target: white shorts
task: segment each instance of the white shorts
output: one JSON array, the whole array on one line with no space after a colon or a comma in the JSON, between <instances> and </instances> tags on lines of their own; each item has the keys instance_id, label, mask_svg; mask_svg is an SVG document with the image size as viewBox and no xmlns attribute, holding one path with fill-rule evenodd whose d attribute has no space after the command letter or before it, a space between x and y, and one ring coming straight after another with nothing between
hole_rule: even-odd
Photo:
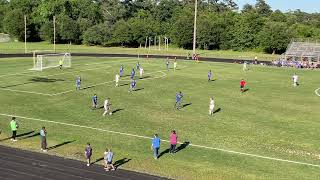
<instances>
[{"instance_id":1,"label":"white shorts","mask_svg":"<svg viewBox=\"0 0 320 180\"><path fill-rule=\"evenodd\" d=\"M209 107L210 110L213 110L214 108L213 104L212 106L211 104Z\"/></svg>"}]
</instances>

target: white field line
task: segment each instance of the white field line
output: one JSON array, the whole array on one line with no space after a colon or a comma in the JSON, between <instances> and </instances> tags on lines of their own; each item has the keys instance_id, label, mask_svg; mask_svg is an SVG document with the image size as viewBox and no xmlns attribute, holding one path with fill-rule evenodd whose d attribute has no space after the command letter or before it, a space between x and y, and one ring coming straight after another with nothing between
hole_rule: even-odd
<instances>
[{"instance_id":1,"label":"white field line","mask_svg":"<svg viewBox=\"0 0 320 180\"><path fill-rule=\"evenodd\" d=\"M127 133L109 130L93 127L80 125L67 123L55 121L46 120L35 118L26 117L15 115L0 113L1 116L11 117L15 117L19 118L24 119L35 121L50 123L62 125L75 127L80 128L89 129L104 132L123 135L126 136L139 138L144 139L153 139L150 137L145 136L141 135L138 135L130 133ZM241 155L251 157L264 159L276 161L285 162L295 164L310 166L320 168L320 165L302 162L289 160L264 156L260 155L253 154L240 152L224 149L194 144L189 144L189 146L200 148L204 149L215 150L228 153ZM160 140L163 142L170 142L167 140ZM178 142L179 144L183 144L182 142Z\"/></svg>"},{"instance_id":2,"label":"white field line","mask_svg":"<svg viewBox=\"0 0 320 180\"><path fill-rule=\"evenodd\" d=\"M320 96L319 92L320 90L320 88L319 88L315 90L315 94L318 96Z\"/></svg>"},{"instance_id":3,"label":"white field line","mask_svg":"<svg viewBox=\"0 0 320 180\"><path fill-rule=\"evenodd\" d=\"M30 76L35 77L33 76L40 77L48 77L60 75L67 74L77 73L81 72L94 70L101 69L107 69L113 67L108 65L104 67L95 68L87 69L75 71L70 71L62 73L52 74L40 76L36 75L29 75L27 74L23 76ZM105 72L108 73L110 72Z\"/></svg>"},{"instance_id":4,"label":"white field line","mask_svg":"<svg viewBox=\"0 0 320 180\"><path fill-rule=\"evenodd\" d=\"M5 88L0 88L0 90L8 91L15 92L23 93L34 94L42 95L47 96L54 96L51 94L42 93L31 91L29 91L17 90Z\"/></svg>"},{"instance_id":5,"label":"white field line","mask_svg":"<svg viewBox=\"0 0 320 180\"><path fill-rule=\"evenodd\" d=\"M132 60L122 60L124 61L119 60L118 61L114 61L100 62L95 63L79 64L74 65L71 67L84 66L88 66L100 64L109 64L125 62L130 63L130 62L135 63L131 61L134 61ZM12 76L16 75L20 75L29 74L36 73L38 72L34 71L29 70L29 71L22 72L20 73L16 73L8 74L0 75L0 77Z\"/></svg>"},{"instance_id":6,"label":"white field line","mask_svg":"<svg viewBox=\"0 0 320 180\"><path fill-rule=\"evenodd\" d=\"M126 60L122 61L114 61L110 62L92 63L87 65L96 64L107 64L107 66L108 67L94 68L89 69L85 69L78 71L74 71L62 73L56 74L50 74L46 76L38 76L39 77L47 77L59 75L71 73L75 73L80 72L92 70L97 69L109 68L113 67L109 65L108 64L119 63L117 62L122 62L122 64L124 64L135 63L131 61L133 60ZM4 88L0 88L0 90L4 90L8 91L25 93L42 95L47 96L53 96L63 94L74 91L75 90L70 90L58 93L50 94L37 92L31 91L27 91L19 90ZM22 75L22 74L26 76L36 76L38 75L31 75L30 72L30 71L22 73L17 73L0 76L0 77L18 75ZM106 84L114 81L109 81L111 82L105 82L94 85L88 86L84 88L93 87L94 87L98 85Z\"/></svg>"},{"instance_id":7,"label":"white field line","mask_svg":"<svg viewBox=\"0 0 320 180\"><path fill-rule=\"evenodd\" d=\"M115 80L111 80L111 81L104 82L96 84L91 85L84 87L83 87L80 89L85 89L95 87L101 85L108 84L114 82L115 82ZM164 75L154 77L152 78L142 79L138 81L145 80L151 80L165 77L167 74L162 71L155 71L157 72L145 73L147 74L151 74L159 72L160 72ZM76 90L70 90L66 91L53 94L51 94L51 96L55 96L68 93L75 91L78 91ZM121 80L119 82L123 81L127 82L132 80Z\"/></svg>"}]
</instances>

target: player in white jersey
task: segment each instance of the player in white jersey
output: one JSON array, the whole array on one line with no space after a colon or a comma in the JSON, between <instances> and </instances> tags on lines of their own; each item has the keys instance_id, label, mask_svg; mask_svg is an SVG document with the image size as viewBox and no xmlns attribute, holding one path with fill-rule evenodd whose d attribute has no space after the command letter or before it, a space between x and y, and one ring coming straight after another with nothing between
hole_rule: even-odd
<instances>
[{"instance_id":1,"label":"player in white jersey","mask_svg":"<svg viewBox=\"0 0 320 180\"><path fill-rule=\"evenodd\" d=\"M118 87L119 85L120 76L121 75L117 74L115 76L115 83L116 83L115 87Z\"/></svg>"},{"instance_id":2,"label":"player in white jersey","mask_svg":"<svg viewBox=\"0 0 320 180\"><path fill-rule=\"evenodd\" d=\"M140 74L140 79L144 78L143 77L144 70L141 66L139 70Z\"/></svg>"},{"instance_id":3,"label":"player in white jersey","mask_svg":"<svg viewBox=\"0 0 320 180\"><path fill-rule=\"evenodd\" d=\"M112 115L112 113L110 109L110 100L108 97L104 102L104 111L103 116L104 116L109 113L109 115Z\"/></svg>"},{"instance_id":4,"label":"player in white jersey","mask_svg":"<svg viewBox=\"0 0 320 180\"><path fill-rule=\"evenodd\" d=\"M210 98L209 109L209 115L212 115L214 111L214 101L213 97Z\"/></svg>"},{"instance_id":5,"label":"player in white jersey","mask_svg":"<svg viewBox=\"0 0 320 180\"><path fill-rule=\"evenodd\" d=\"M243 71L247 71L248 70L247 66L247 62L245 61L244 60L243 67Z\"/></svg>"},{"instance_id":6,"label":"player in white jersey","mask_svg":"<svg viewBox=\"0 0 320 180\"><path fill-rule=\"evenodd\" d=\"M177 61L175 56L174 63L174 70L176 70L177 66Z\"/></svg>"},{"instance_id":7,"label":"player in white jersey","mask_svg":"<svg viewBox=\"0 0 320 180\"><path fill-rule=\"evenodd\" d=\"M299 75L295 74L292 76L293 86L295 86L295 87L299 85L298 80L298 76Z\"/></svg>"}]
</instances>

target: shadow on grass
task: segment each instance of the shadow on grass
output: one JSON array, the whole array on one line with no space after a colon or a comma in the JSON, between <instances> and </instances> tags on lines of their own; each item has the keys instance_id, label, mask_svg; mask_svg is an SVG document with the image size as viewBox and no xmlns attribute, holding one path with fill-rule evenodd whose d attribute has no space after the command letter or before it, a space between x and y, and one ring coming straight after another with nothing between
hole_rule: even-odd
<instances>
[{"instance_id":1,"label":"shadow on grass","mask_svg":"<svg viewBox=\"0 0 320 180\"><path fill-rule=\"evenodd\" d=\"M127 83L119 85L119 87L124 86L130 85L128 84L130 83Z\"/></svg>"},{"instance_id":2,"label":"shadow on grass","mask_svg":"<svg viewBox=\"0 0 320 180\"><path fill-rule=\"evenodd\" d=\"M190 103L183 104L182 107L183 108L187 107L188 106L192 105L191 101Z\"/></svg>"},{"instance_id":3,"label":"shadow on grass","mask_svg":"<svg viewBox=\"0 0 320 180\"><path fill-rule=\"evenodd\" d=\"M35 137L40 135L40 133L38 133L24 137L21 138L21 140Z\"/></svg>"},{"instance_id":4,"label":"shadow on grass","mask_svg":"<svg viewBox=\"0 0 320 180\"><path fill-rule=\"evenodd\" d=\"M152 76L145 76L141 78L138 79L147 79L151 77Z\"/></svg>"},{"instance_id":5,"label":"shadow on grass","mask_svg":"<svg viewBox=\"0 0 320 180\"><path fill-rule=\"evenodd\" d=\"M112 110L112 114L116 113L125 109L119 108L117 109L113 111Z\"/></svg>"},{"instance_id":6,"label":"shadow on grass","mask_svg":"<svg viewBox=\"0 0 320 180\"><path fill-rule=\"evenodd\" d=\"M245 88L243 92L245 92L249 91L249 88L246 89Z\"/></svg>"},{"instance_id":7,"label":"shadow on grass","mask_svg":"<svg viewBox=\"0 0 320 180\"><path fill-rule=\"evenodd\" d=\"M139 91L145 89L143 88L138 88L140 89L136 89L133 91Z\"/></svg>"},{"instance_id":8,"label":"shadow on grass","mask_svg":"<svg viewBox=\"0 0 320 180\"><path fill-rule=\"evenodd\" d=\"M159 154L158 158L159 158L168 153L169 153L170 149L168 149L170 148L166 149Z\"/></svg>"},{"instance_id":9,"label":"shadow on grass","mask_svg":"<svg viewBox=\"0 0 320 180\"><path fill-rule=\"evenodd\" d=\"M217 113L221 111L221 108L216 109L213 113L213 114Z\"/></svg>"},{"instance_id":10,"label":"shadow on grass","mask_svg":"<svg viewBox=\"0 0 320 180\"><path fill-rule=\"evenodd\" d=\"M104 159L103 157L97 159L93 162L90 163L92 164L96 164Z\"/></svg>"},{"instance_id":11,"label":"shadow on grass","mask_svg":"<svg viewBox=\"0 0 320 180\"><path fill-rule=\"evenodd\" d=\"M127 162L131 161L131 159L125 158L118 160L114 162L115 169L116 168L117 168L123 165L124 164L129 163Z\"/></svg>"},{"instance_id":12,"label":"shadow on grass","mask_svg":"<svg viewBox=\"0 0 320 180\"><path fill-rule=\"evenodd\" d=\"M178 152L186 148L190 143L191 142L186 142L182 143L179 147L177 147L175 152L177 153Z\"/></svg>"},{"instance_id":13,"label":"shadow on grass","mask_svg":"<svg viewBox=\"0 0 320 180\"><path fill-rule=\"evenodd\" d=\"M54 79L53 77L53 79L42 77L32 77L34 78L30 79L30 81L35 82L44 82L48 83L60 81L66 81L62 79Z\"/></svg>"},{"instance_id":14,"label":"shadow on grass","mask_svg":"<svg viewBox=\"0 0 320 180\"><path fill-rule=\"evenodd\" d=\"M55 149L64 145L66 145L76 141L77 140L72 140L74 141L67 141L53 146L49 147L48 146L48 150L50 150Z\"/></svg>"},{"instance_id":15,"label":"shadow on grass","mask_svg":"<svg viewBox=\"0 0 320 180\"><path fill-rule=\"evenodd\" d=\"M21 134L17 134L16 138L17 136L17 138L20 137L24 136L29 135L35 132L36 131L32 131L24 133ZM9 137L7 138L1 139L0 142L11 139L11 137Z\"/></svg>"}]
</instances>

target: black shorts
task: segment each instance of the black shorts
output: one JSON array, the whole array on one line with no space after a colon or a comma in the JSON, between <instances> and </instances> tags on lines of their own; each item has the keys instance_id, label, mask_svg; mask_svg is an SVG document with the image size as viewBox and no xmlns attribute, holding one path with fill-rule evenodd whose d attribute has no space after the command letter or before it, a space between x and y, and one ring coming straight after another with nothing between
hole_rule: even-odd
<instances>
[{"instance_id":1,"label":"black shorts","mask_svg":"<svg viewBox=\"0 0 320 180\"><path fill-rule=\"evenodd\" d=\"M241 89L245 87L241 85L240 87Z\"/></svg>"}]
</instances>

